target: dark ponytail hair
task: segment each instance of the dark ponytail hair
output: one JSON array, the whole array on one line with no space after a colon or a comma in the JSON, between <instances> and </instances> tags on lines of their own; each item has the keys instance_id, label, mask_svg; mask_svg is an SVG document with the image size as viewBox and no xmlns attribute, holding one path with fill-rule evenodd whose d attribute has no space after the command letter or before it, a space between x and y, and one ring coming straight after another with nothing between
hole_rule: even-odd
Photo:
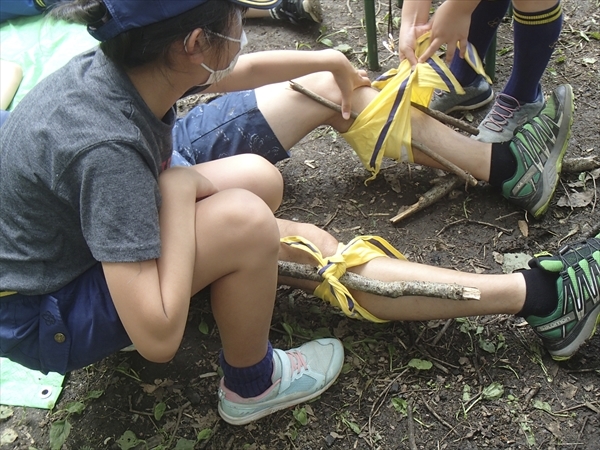
<instances>
[{"instance_id":1,"label":"dark ponytail hair","mask_svg":"<svg viewBox=\"0 0 600 450\"><path fill-rule=\"evenodd\" d=\"M155 61L162 60L165 64L169 65L169 49L175 41L182 40L194 29L200 28L224 35L229 35L228 31L233 24L237 13L241 8L232 2L220 0L209 0L203 4L175 17L163 21L127 31L100 44L101 50L114 62L126 68L133 68ZM63 1L53 6L49 13L51 17L94 27L100 25L108 18L110 13L102 0L74 0ZM205 33L205 45L214 47L218 51L225 47L227 41L211 33Z\"/></svg>"}]
</instances>

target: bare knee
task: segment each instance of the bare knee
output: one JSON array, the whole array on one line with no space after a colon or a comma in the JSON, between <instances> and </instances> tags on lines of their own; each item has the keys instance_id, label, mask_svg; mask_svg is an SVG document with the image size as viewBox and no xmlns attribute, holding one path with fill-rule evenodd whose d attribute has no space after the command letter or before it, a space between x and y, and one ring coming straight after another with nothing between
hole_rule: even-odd
<instances>
[{"instance_id":1,"label":"bare knee","mask_svg":"<svg viewBox=\"0 0 600 450\"><path fill-rule=\"evenodd\" d=\"M211 222L210 226L218 230L218 238L225 251L234 252L240 255L246 251L256 252L256 257L260 258L268 254L275 258L279 249L279 231L276 220L267 204L257 195L245 189L228 189L215 195L214 203L210 211L210 218L205 211L198 209L197 223L206 224L207 219ZM198 236L200 241L203 236Z\"/></svg>"},{"instance_id":2,"label":"bare knee","mask_svg":"<svg viewBox=\"0 0 600 450\"><path fill-rule=\"evenodd\" d=\"M244 154L239 156L239 161L244 165L247 189L254 193L264 201L269 207L272 213L280 206L283 196L283 187L284 185L282 176L280 172L276 167L263 157L255 154Z\"/></svg>"},{"instance_id":3,"label":"bare knee","mask_svg":"<svg viewBox=\"0 0 600 450\"><path fill-rule=\"evenodd\" d=\"M333 75L329 72L319 72L307 75L298 79L298 83L309 90L336 104L341 104L342 99L341 92L337 84ZM335 114L332 110L332 115L336 115Z\"/></svg>"},{"instance_id":4,"label":"bare knee","mask_svg":"<svg viewBox=\"0 0 600 450\"><path fill-rule=\"evenodd\" d=\"M333 255L337 252L338 244L338 240L326 231L314 225L306 223L301 223L279 219L278 224L281 237L298 236L310 241L321 253L325 257ZM300 263L308 263L313 262L312 257L300 250L282 244L279 259L286 261L292 261Z\"/></svg>"}]
</instances>

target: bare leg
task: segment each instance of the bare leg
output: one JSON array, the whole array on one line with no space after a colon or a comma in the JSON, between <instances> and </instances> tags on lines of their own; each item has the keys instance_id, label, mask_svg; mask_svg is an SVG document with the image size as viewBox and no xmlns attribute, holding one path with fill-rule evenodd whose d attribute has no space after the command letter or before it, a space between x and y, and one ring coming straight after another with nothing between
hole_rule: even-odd
<instances>
[{"instance_id":1,"label":"bare leg","mask_svg":"<svg viewBox=\"0 0 600 450\"><path fill-rule=\"evenodd\" d=\"M254 154L244 154L233 157L220 159L193 166L196 170L210 180L220 190L236 187L248 190L261 198L270 207L271 211L275 211L281 203L283 194L283 181L279 170L262 157Z\"/></svg>"},{"instance_id":2,"label":"bare leg","mask_svg":"<svg viewBox=\"0 0 600 450\"><path fill-rule=\"evenodd\" d=\"M543 11L553 7L557 4L557 0L513 0L514 7L523 12L534 12Z\"/></svg>"},{"instance_id":3,"label":"bare leg","mask_svg":"<svg viewBox=\"0 0 600 450\"><path fill-rule=\"evenodd\" d=\"M277 255L279 247L279 234L272 210L278 206L282 196L282 181L278 170L261 157L254 155L241 155L194 166L196 170L210 179L220 192L197 203L196 216L196 234L197 238L196 261L192 291L197 292L210 284L213 315L218 325L226 361L236 367L248 367L258 362L265 356L277 282Z\"/></svg>"},{"instance_id":4,"label":"bare leg","mask_svg":"<svg viewBox=\"0 0 600 450\"><path fill-rule=\"evenodd\" d=\"M345 120L336 112L289 88L286 83L264 86L256 90L257 103L265 118L284 147L288 150L307 134L319 125L329 125L341 132L347 131L352 124L352 120ZM413 108L411 117L413 138L470 173L478 179L488 181L491 157L491 144L476 141L458 133L434 119ZM338 104L341 102L341 95L331 75L327 73L316 73L296 80L302 85L314 92ZM355 90L352 102L354 112L361 112L376 96L378 91L369 87L362 87ZM414 154L415 163L440 168L444 168L415 149Z\"/></svg>"},{"instance_id":5,"label":"bare leg","mask_svg":"<svg viewBox=\"0 0 600 450\"><path fill-rule=\"evenodd\" d=\"M196 292L210 284L212 309L219 331L226 360L234 367L249 367L265 357L277 282L277 271L278 233L276 223L271 211L261 199L246 190L230 189L221 192L198 203L196 219L196 231L197 241L195 274L192 292Z\"/></svg>"},{"instance_id":6,"label":"bare leg","mask_svg":"<svg viewBox=\"0 0 600 450\"><path fill-rule=\"evenodd\" d=\"M393 299L356 291L352 292L358 302L370 312L381 319L396 320L428 320L491 314L515 314L521 310L525 299L525 283L522 274L496 275L488 275L474 274L382 257L374 259L363 265L349 270L365 277L383 281L424 281L461 284L465 286L478 288L481 292L481 301L459 301L410 296ZM281 237L295 235L305 237L318 247L325 256L335 254L337 247L337 240L327 232L312 225L293 222L277 219ZM305 264L314 264L309 255L301 251L282 244L279 256L280 260L289 261ZM281 278L281 283L313 292L318 283L286 278Z\"/></svg>"},{"instance_id":7,"label":"bare leg","mask_svg":"<svg viewBox=\"0 0 600 450\"><path fill-rule=\"evenodd\" d=\"M266 10L249 8L246 12L245 17L246 19L261 18L266 18L270 17L270 10Z\"/></svg>"}]
</instances>

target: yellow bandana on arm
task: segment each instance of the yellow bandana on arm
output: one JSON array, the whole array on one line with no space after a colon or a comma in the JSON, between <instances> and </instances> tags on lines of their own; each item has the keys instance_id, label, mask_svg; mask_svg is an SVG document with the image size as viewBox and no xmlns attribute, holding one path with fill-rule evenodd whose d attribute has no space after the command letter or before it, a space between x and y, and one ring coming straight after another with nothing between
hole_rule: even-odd
<instances>
[{"instance_id":1,"label":"yellow bandana on arm","mask_svg":"<svg viewBox=\"0 0 600 450\"><path fill-rule=\"evenodd\" d=\"M388 322L374 316L357 302L348 290L338 279L345 274L347 268L356 267L378 257L388 257L396 259L407 259L384 239L377 236L358 236L347 244L339 244L336 254L325 258L317 247L305 238L299 236L281 237L281 242L304 251L313 256L318 266L318 273L325 279L314 291L315 296L329 302L333 306L340 308L348 316L354 318L363 318L377 323Z\"/></svg>"},{"instance_id":2,"label":"yellow bandana on arm","mask_svg":"<svg viewBox=\"0 0 600 450\"><path fill-rule=\"evenodd\" d=\"M435 88L464 95L464 90L446 65L439 56L434 55L424 63L418 63L413 70L410 64L405 58L396 69L389 70L372 83L373 88L380 89L380 93L359 115L348 131L342 135L356 152L365 168L371 172L371 176L366 182L375 178L380 169L383 156L399 161L414 162L411 144L411 102L428 107ZM491 82L476 51L472 45L468 43L465 59L474 70ZM416 51L417 58L428 48L430 39L429 31L418 39Z\"/></svg>"}]
</instances>

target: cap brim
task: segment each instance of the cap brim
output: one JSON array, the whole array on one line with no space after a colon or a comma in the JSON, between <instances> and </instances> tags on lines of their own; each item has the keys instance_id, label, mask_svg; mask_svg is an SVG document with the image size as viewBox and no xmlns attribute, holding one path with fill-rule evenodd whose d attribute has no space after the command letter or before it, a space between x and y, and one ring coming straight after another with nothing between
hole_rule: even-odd
<instances>
[{"instance_id":1,"label":"cap brim","mask_svg":"<svg viewBox=\"0 0 600 450\"><path fill-rule=\"evenodd\" d=\"M282 0L228 0L241 5L249 8L262 9L271 9L277 6Z\"/></svg>"}]
</instances>

